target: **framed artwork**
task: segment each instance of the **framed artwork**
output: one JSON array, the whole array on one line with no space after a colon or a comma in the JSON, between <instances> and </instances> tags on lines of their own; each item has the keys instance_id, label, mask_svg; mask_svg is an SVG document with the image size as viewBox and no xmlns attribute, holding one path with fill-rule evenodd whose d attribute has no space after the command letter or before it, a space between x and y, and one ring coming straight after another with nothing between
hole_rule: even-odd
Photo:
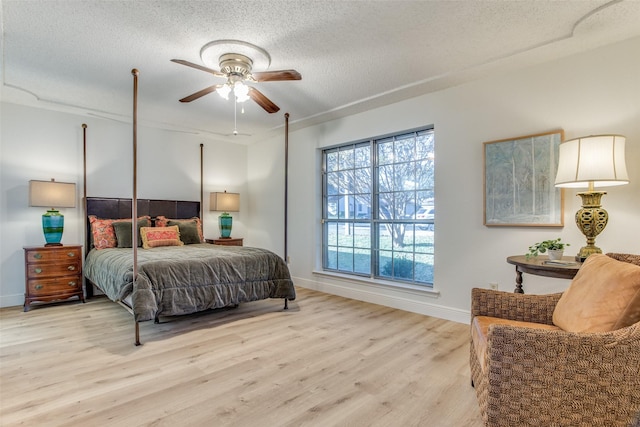
<instances>
[{"instance_id":1,"label":"framed artwork","mask_svg":"<svg viewBox=\"0 0 640 427\"><path fill-rule=\"evenodd\" d=\"M531 226L560 227L564 226L563 190L555 187L554 183L557 170L559 147L564 138L563 130L488 142L484 142L484 226Z\"/></svg>"}]
</instances>

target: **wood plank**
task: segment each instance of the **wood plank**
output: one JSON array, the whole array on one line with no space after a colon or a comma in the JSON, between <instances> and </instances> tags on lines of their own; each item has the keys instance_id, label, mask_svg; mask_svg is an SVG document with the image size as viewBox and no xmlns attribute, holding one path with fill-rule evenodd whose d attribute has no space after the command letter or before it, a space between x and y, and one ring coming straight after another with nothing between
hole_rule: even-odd
<instances>
[{"instance_id":1,"label":"wood plank","mask_svg":"<svg viewBox=\"0 0 640 427\"><path fill-rule=\"evenodd\" d=\"M465 325L298 288L298 298L285 312L279 299L242 304L238 308L163 319L161 324L141 323L142 347L133 346L133 319L123 308L103 298L93 298L85 304L63 303L22 312L20 307L0 309L0 424L4 426L25 425L204 425L229 426L482 426L468 367L469 331Z\"/></svg>"}]
</instances>

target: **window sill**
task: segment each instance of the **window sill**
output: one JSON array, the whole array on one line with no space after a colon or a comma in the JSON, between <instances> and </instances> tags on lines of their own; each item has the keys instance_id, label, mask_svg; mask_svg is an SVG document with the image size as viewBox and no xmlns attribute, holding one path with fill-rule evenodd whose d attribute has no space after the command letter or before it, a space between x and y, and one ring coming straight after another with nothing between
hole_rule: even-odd
<instances>
[{"instance_id":1,"label":"window sill","mask_svg":"<svg viewBox=\"0 0 640 427\"><path fill-rule=\"evenodd\" d=\"M347 282L356 283L381 289L395 290L418 295L425 295L435 297L439 297L441 293L437 290L426 286L415 285L404 283L387 281L379 279L372 279L367 277L355 276L332 272L313 270L312 275L328 277L338 279Z\"/></svg>"}]
</instances>

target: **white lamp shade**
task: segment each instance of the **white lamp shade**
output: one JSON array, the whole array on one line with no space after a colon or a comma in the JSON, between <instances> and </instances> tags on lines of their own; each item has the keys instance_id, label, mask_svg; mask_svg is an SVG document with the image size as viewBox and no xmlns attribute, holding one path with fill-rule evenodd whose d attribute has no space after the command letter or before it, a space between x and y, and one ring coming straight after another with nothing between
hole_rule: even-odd
<instances>
[{"instance_id":1,"label":"white lamp shade","mask_svg":"<svg viewBox=\"0 0 640 427\"><path fill-rule=\"evenodd\" d=\"M597 135L573 139L560 144L559 149L559 163L555 183L555 187L580 188L588 188L592 183L594 187L605 187L625 184L629 183L625 160L625 137L620 135Z\"/></svg>"},{"instance_id":2,"label":"white lamp shade","mask_svg":"<svg viewBox=\"0 0 640 427\"><path fill-rule=\"evenodd\" d=\"M72 208L76 206L76 187L75 183L68 183L52 181L45 181L31 180L29 183L29 206L55 208L59 207Z\"/></svg>"},{"instance_id":3,"label":"white lamp shade","mask_svg":"<svg viewBox=\"0 0 640 427\"><path fill-rule=\"evenodd\" d=\"M216 192L212 192L210 195L210 211L234 212L238 212L240 203L240 197L239 193Z\"/></svg>"}]
</instances>

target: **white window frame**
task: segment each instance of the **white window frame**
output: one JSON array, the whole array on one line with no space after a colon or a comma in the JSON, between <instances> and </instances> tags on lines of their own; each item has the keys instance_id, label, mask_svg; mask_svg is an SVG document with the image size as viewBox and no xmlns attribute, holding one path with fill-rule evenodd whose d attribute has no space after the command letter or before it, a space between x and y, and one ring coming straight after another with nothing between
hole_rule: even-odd
<instances>
[{"instance_id":1,"label":"white window frame","mask_svg":"<svg viewBox=\"0 0 640 427\"><path fill-rule=\"evenodd\" d=\"M434 160L435 136L433 127L426 127L335 146L322 149L322 272L350 275L404 285L416 285L420 287L433 288L435 213L434 183L435 179ZM388 210L387 205L397 201L397 205ZM416 213L426 207L420 216L416 219ZM363 178L370 179L365 185ZM390 176L395 183L390 184Z\"/></svg>"}]
</instances>

